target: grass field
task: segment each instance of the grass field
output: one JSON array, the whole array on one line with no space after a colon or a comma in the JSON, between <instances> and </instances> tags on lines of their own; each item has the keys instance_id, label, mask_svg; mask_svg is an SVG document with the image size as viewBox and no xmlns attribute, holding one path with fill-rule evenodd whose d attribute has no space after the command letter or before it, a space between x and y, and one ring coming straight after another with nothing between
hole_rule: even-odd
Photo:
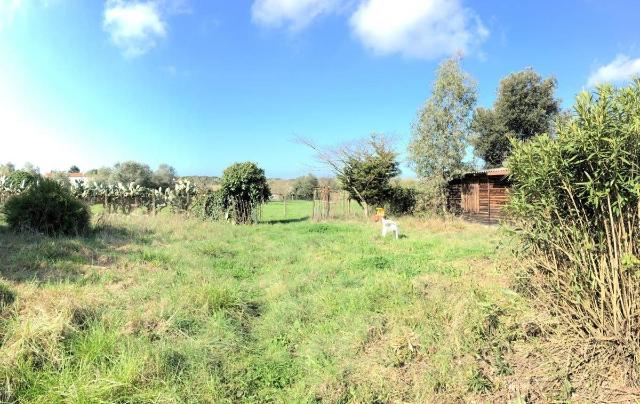
<instances>
[{"instance_id":1,"label":"grass field","mask_svg":"<svg viewBox=\"0 0 640 404\"><path fill-rule=\"evenodd\" d=\"M166 214L157 217L114 215L94 218L97 229L91 236L53 239L35 235L16 235L0 227L1 314L0 401L43 402L414 402L482 399L502 389L500 380L512 372L502 355L511 342L522 337L515 324L527 307L508 286L509 251L499 229L456 222L422 222L415 219L400 220L402 239L380 238L378 224L361 221L314 223L307 220L312 208L306 202L291 203L285 219L280 205L265 206L262 225L246 226L203 222Z\"/></svg>"}]
</instances>

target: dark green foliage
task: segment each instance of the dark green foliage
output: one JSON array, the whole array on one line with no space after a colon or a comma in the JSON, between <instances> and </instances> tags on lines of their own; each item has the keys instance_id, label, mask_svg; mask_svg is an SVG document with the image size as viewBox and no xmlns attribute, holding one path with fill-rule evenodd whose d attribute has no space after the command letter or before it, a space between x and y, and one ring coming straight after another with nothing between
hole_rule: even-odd
<instances>
[{"instance_id":1,"label":"dark green foliage","mask_svg":"<svg viewBox=\"0 0 640 404\"><path fill-rule=\"evenodd\" d=\"M200 194L196 197L191 209L192 214L199 218L207 220L224 220L226 211L225 206L224 194L221 190L213 191L209 190Z\"/></svg>"},{"instance_id":2,"label":"dark green foliage","mask_svg":"<svg viewBox=\"0 0 640 404\"><path fill-rule=\"evenodd\" d=\"M264 171L258 167L255 163L249 162L236 163L224 170L222 178L220 191L222 195L224 208L231 216L236 223L247 223L257 221L254 215L258 206L266 201L270 198L271 194Z\"/></svg>"},{"instance_id":3,"label":"dark green foliage","mask_svg":"<svg viewBox=\"0 0 640 404\"><path fill-rule=\"evenodd\" d=\"M7 200L3 208L6 220L11 229L15 231L35 231L50 235L60 234L75 235L85 232L89 228L90 216L89 208L83 203L71 195L69 191L53 180L43 179L34 184L26 191Z\"/></svg>"},{"instance_id":4,"label":"dark green foliage","mask_svg":"<svg viewBox=\"0 0 640 404\"><path fill-rule=\"evenodd\" d=\"M551 77L544 79L532 69L526 69L503 78L500 83L497 99L492 109L479 108L474 115L472 126L474 135L473 143L476 155L484 160L489 167L500 166L512 150L508 138L512 137L521 141L529 139L536 135L549 132L554 118L559 112L559 102L554 96L557 83L555 78Z\"/></svg>"},{"instance_id":5,"label":"dark green foliage","mask_svg":"<svg viewBox=\"0 0 640 404\"><path fill-rule=\"evenodd\" d=\"M73 165L69 168L68 172L71 173L80 173L80 169L77 165Z\"/></svg>"},{"instance_id":6,"label":"dark green foliage","mask_svg":"<svg viewBox=\"0 0 640 404\"><path fill-rule=\"evenodd\" d=\"M7 184L11 186L20 187L23 182L25 186L30 186L37 182L40 178L40 176L34 173L28 171L22 170L19 170L11 172L7 178Z\"/></svg>"},{"instance_id":7,"label":"dark green foliage","mask_svg":"<svg viewBox=\"0 0 640 404\"><path fill-rule=\"evenodd\" d=\"M293 184L291 194L293 198L303 200L310 200L313 198L314 190L318 187L319 183L317 177L311 174L297 178Z\"/></svg>"},{"instance_id":8,"label":"dark green foliage","mask_svg":"<svg viewBox=\"0 0 640 404\"><path fill-rule=\"evenodd\" d=\"M416 189L399 185L394 185L390 188L385 207L387 213L393 216L412 214L416 206L418 195Z\"/></svg>"},{"instance_id":9,"label":"dark green foliage","mask_svg":"<svg viewBox=\"0 0 640 404\"><path fill-rule=\"evenodd\" d=\"M361 204L382 206L391 193L391 185L390 181L401 173L397 159L397 154L390 146L387 140L381 135L374 134L361 149L348 155L342 171L337 177L343 189L349 193L350 197Z\"/></svg>"},{"instance_id":10,"label":"dark green foliage","mask_svg":"<svg viewBox=\"0 0 640 404\"><path fill-rule=\"evenodd\" d=\"M498 118L497 114L494 109L478 108L475 112L471 127L472 131L478 136L474 140L475 154L483 159L486 167L500 167L511 151L511 144L509 139L506 135L508 131L503 123Z\"/></svg>"},{"instance_id":11,"label":"dark green foliage","mask_svg":"<svg viewBox=\"0 0 640 404\"><path fill-rule=\"evenodd\" d=\"M539 287L553 307L575 330L591 339L603 341L620 347L618 351L634 358L636 364L640 355L640 302L637 298L640 292L640 245L638 226L640 197L640 80L636 80L632 86L621 89L605 86L599 88L596 94L583 93L578 96L573 117L558 120L557 136L553 138L547 135L539 136L525 143L514 142L514 151L508 162L513 182L510 207L517 231L524 241L533 264L532 284Z\"/></svg>"}]
</instances>

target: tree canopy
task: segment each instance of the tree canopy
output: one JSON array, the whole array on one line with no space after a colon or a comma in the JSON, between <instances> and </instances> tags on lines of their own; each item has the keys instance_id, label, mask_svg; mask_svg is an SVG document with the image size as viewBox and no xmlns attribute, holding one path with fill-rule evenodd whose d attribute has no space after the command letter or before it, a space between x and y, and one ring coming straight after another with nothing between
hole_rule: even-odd
<instances>
[{"instance_id":1,"label":"tree canopy","mask_svg":"<svg viewBox=\"0 0 640 404\"><path fill-rule=\"evenodd\" d=\"M473 137L472 142L477 156L483 159L488 167L500 166L511 153L510 137L522 141L542 133L548 133L551 129L552 122L560 110L559 101L554 95L557 83L556 79L552 77L544 78L532 69L525 70L511 74L503 79L500 83L497 98L492 109L478 108L475 112L472 125Z\"/></svg>"},{"instance_id":2,"label":"tree canopy","mask_svg":"<svg viewBox=\"0 0 640 404\"><path fill-rule=\"evenodd\" d=\"M171 187L175 183L176 175L176 170L171 166L167 164L160 164L154 172L152 176L152 182L155 187L159 187L166 188Z\"/></svg>"},{"instance_id":3,"label":"tree canopy","mask_svg":"<svg viewBox=\"0 0 640 404\"><path fill-rule=\"evenodd\" d=\"M254 213L256 207L270 198L271 194L265 174L264 170L260 168L253 162L245 162L243 163L235 163L224 170L222 178L220 191L222 196L223 203L225 208L231 210L234 219L236 223L248 223L255 220Z\"/></svg>"},{"instance_id":4,"label":"tree canopy","mask_svg":"<svg viewBox=\"0 0 640 404\"><path fill-rule=\"evenodd\" d=\"M443 62L438 68L436 80L433 84L430 96L418 113L418 117L413 125L411 142L409 146L409 157L411 164L418 175L423 178L437 177L446 180L463 170L470 123L473 109L477 99L477 84L469 74L463 71L457 58L452 58Z\"/></svg>"},{"instance_id":5,"label":"tree canopy","mask_svg":"<svg viewBox=\"0 0 640 404\"><path fill-rule=\"evenodd\" d=\"M344 165L337 178L343 189L349 193L351 198L356 200L361 205L381 205L389 198L391 190L391 179L398 176L401 172L397 158L397 153L393 149L388 138L380 134L372 134L369 139L346 153L344 157Z\"/></svg>"}]
</instances>

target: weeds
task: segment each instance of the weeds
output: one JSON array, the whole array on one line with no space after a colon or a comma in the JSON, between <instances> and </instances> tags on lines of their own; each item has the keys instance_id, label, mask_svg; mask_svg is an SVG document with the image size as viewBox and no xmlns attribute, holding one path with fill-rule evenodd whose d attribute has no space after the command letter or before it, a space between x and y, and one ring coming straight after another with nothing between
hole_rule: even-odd
<instances>
[{"instance_id":1,"label":"weeds","mask_svg":"<svg viewBox=\"0 0 640 404\"><path fill-rule=\"evenodd\" d=\"M508 348L516 315L525 307L507 288L496 266L500 258L490 259L501 236L496 231L475 225L400 221L408 236L398 242L380 239L377 225L362 222L313 224L305 221L244 227L174 218L169 214L155 217L107 215L102 220L102 229L84 237L44 240L39 237L18 237L0 231L0 245L13 247L0 251L8 267L0 268L9 291L17 297L0 310L0 332L3 360L0 364L0 401L19 402L399 402L451 401L465 397L491 398L512 366ZM74 270L78 276L54 282L53 274ZM33 277L17 276L24 265ZM271 219L277 216L267 210L264 215ZM288 212L297 212L293 202Z\"/></svg>"}]
</instances>

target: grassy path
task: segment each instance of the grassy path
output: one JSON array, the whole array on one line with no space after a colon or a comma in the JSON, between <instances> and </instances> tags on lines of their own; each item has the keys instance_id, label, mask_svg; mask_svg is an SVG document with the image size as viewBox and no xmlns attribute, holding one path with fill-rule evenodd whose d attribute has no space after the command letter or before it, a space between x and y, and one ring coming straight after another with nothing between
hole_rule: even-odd
<instances>
[{"instance_id":1,"label":"grassy path","mask_svg":"<svg viewBox=\"0 0 640 404\"><path fill-rule=\"evenodd\" d=\"M278 211L264 212L265 224L249 227L195 221L169 215L154 218L143 216L111 216L100 222L100 230L90 237L49 239L37 236L18 236L0 229L0 271L8 290L0 324L1 348L0 377L7 382L0 390L0 399L41 402L352 402L420 401L476 397L494 389L493 375L509 371L506 363L501 370L499 345L513 336L509 326L523 305L507 287L500 267L507 253L499 247L503 239L497 230L460 223L401 221L406 237L399 240L381 239L376 224L359 222L314 223L306 221L303 202L289 210L291 217L280 218ZM493 364L487 371L484 361Z\"/></svg>"}]
</instances>

